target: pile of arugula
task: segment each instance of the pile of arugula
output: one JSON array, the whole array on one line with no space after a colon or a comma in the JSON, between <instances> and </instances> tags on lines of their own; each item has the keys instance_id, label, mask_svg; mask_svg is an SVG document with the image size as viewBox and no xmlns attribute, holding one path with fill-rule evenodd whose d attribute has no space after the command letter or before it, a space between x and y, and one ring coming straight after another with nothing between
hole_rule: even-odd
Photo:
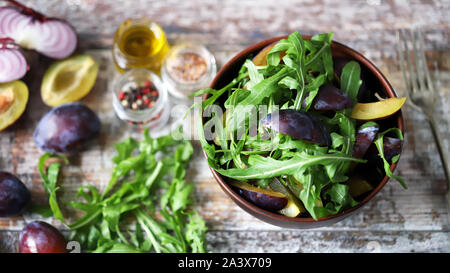
<instances>
[{"instance_id":1,"label":"pile of arugula","mask_svg":"<svg viewBox=\"0 0 450 273\"><path fill-rule=\"evenodd\" d=\"M152 139L145 130L143 142L139 142L133 138L129 138L115 145L118 154L112 159L115 164L110 182L101 195L94 186L89 185L80 187L76 196L84 201L70 201L67 205L77 210L83 211L84 215L76 221L68 225L71 231L69 236L70 240L78 241L86 252L151 252L164 253L205 252L205 234L207 229L205 223L196 211L187 206L194 201L189 197L195 185L186 183L185 178L186 168L193 152L193 147L189 141L175 140L171 135ZM59 206L56 193L58 189L57 184L59 174L63 162L67 164L68 160L63 156L46 153L42 156L39 162L39 170L41 174L45 191L49 198L49 207L46 212L42 207L38 210L67 223ZM46 172L46 161L52 158L60 159L50 162ZM129 228L132 223L131 219L136 219L134 231Z\"/></svg>"},{"instance_id":2,"label":"pile of arugula","mask_svg":"<svg viewBox=\"0 0 450 273\"><path fill-rule=\"evenodd\" d=\"M331 49L332 33L314 35L311 40L303 39L299 33L295 32L286 39L280 40L270 51L267 56L267 66L257 66L250 60L246 60L239 72L238 76L223 88L217 90L209 88L192 93L192 97L208 93L210 94L199 109L197 118L202 119L202 112L207 112L210 106L219 105L218 99L226 94L226 99L224 103L225 117L211 111L211 116L198 130L198 135L208 158L209 165L221 174L232 179L246 181L265 189L273 179L277 178L290 188L296 196L300 199L311 216L315 219L335 214L349 207L354 207L358 203L352 197L346 184L351 163L356 162L363 163L367 161L351 157L356 137L356 121L349 117L352 109L336 111L333 118L309 109L321 85L335 83L334 69ZM272 131L271 141L264 137L265 132L259 128L256 135L250 134L248 129L238 131L243 128L250 128L250 113L246 113L242 106L267 107L269 114L276 109L293 109L312 113L323 122L331 136L332 142L331 147L325 147L292 138L286 135ZM349 95L356 104L359 89L362 83L360 78L361 68L357 62L351 60L343 69L339 81L341 90ZM388 176L396 178L406 187L402 179L393 175L383 154L383 132L377 137L376 145L385 164L385 170ZM208 142L205 136L205 128L214 128L214 143ZM400 129L393 128L389 131L395 131L402 138Z\"/></svg>"}]
</instances>

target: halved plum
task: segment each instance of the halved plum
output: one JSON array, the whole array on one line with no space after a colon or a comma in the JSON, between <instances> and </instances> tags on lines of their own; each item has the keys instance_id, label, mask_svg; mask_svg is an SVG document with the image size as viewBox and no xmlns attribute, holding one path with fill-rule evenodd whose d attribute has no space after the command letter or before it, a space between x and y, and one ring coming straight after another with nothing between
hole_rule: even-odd
<instances>
[{"instance_id":1,"label":"halved plum","mask_svg":"<svg viewBox=\"0 0 450 273\"><path fill-rule=\"evenodd\" d=\"M54 108L41 119L33 135L36 145L41 149L48 152L57 153L74 153L76 152L85 146L86 142L94 138L99 134L101 127L101 122L95 113L86 106L80 103L70 103Z\"/></svg>"},{"instance_id":2,"label":"halved plum","mask_svg":"<svg viewBox=\"0 0 450 273\"><path fill-rule=\"evenodd\" d=\"M332 85L324 84L319 89L317 94L312 103L311 107L316 110L324 111L333 110L340 110L350 108L354 105L353 104L352 99L345 93ZM302 104L304 108L306 106L305 99Z\"/></svg>"},{"instance_id":3,"label":"halved plum","mask_svg":"<svg viewBox=\"0 0 450 273\"><path fill-rule=\"evenodd\" d=\"M350 116L352 118L359 120L376 120L386 118L392 115L398 111L402 107L406 100L406 96L401 98L390 98L375 102L367 103L356 103Z\"/></svg>"},{"instance_id":4,"label":"halved plum","mask_svg":"<svg viewBox=\"0 0 450 273\"><path fill-rule=\"evenodd\" d=\"M50 106L56 106L67 103L76 101L82 98L88 94L94 85L97 77L98 69L98 64L90 55L79 55L53 63L47 70L43 78L41 88L41 95L44 102L45 103Z\"/></svg>"},{"instance_id":5,"label":"halved plum","mask_svg":"<svg viewBox=\"0 0 450 273\"><path fill-rule=\"evenodd\" d=\"M247 200L251 202L257 206L263 209L274 212L278 211L286 207L288 200L287 196L279 192L263 189L249 184L245 182L239 181L231 181L229 184L236 190L238 194L242 196Z\"/></svg>"},{"instance_id":6,"label":"halved plum","mask_svg":"<svg viewBox=\"0 0 450 273\"><path fill-rule=\"evenodd\" d=\"M14 81L12 82L0 84L0 131L8 127L14 123L24 112L28 101L29 95L28 87L21 81Z\"/></svg>"},{"instance_id":7,"label":"halved plum","mask_svg":"<svg viewBox=\"0 0 450 273\"><path fill-rule=\"evenodd\" d=\"M311 114L291 109L285 109L276 111L269 114L260 121L260 125L266 128L268 128L290 136L295 139L298 139L322 145L331 145L331 137L320 119Z\"/></svg>"}]
</instances>

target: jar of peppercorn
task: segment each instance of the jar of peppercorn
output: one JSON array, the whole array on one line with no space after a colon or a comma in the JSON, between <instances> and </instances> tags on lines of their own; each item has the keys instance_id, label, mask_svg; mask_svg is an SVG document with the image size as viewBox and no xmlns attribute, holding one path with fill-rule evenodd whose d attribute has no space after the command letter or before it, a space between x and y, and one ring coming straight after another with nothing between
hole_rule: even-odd
<instances>
[{"instance_id":1,"label":"jar of peppercorn","mask_svg":"<svg viewBox=\"0 0 450 273\"><path fill-rule=\"evenodd\" d=\"M159 128L167 123L169 116L170 107L167 107L168 101L168 96L166 87L157 75L149 70L145 69L132 69L116 78L113 84L113 107L118 117L124 121L139 128L144 128L148 127L152 129Z\"/></svg>"}]
</instances>

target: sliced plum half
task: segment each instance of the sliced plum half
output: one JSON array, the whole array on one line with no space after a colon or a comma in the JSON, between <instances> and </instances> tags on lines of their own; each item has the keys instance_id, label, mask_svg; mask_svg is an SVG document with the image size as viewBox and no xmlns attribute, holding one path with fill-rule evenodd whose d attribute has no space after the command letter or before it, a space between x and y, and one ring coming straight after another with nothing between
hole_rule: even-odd
<instances>
[{"instance_id":1,"label":"sliced plum half","mask_svg":"<svg viewBox=\"0 0 450 273\"><path fill-rule=\"evenodd\" d=\"M0 131L12 125L15 121L19 119L24 112L28 101L29 95L28 87L21 81L14 81L8 83L0 84Z\"/></svg>"},{"instance_id":2,"label":"sliced plum half","mask_svg":"<svg viewBox=\"0 0 450 273\"><path fill-rule=\"evenodd\" d=\"M260 121L260 125L266 128L277 131L283 134L288 135L295 139L303 140L321 145L329 146L331 143L331 138L325 127L319 118L311 114L291 109L282 109L284 110L275 111L269 114Z\"/></svg>"},{"instance_id":3,"label":"sliced plum half","mask_svg":"<svg viewBox=\"0 0 450 273\"><path fill-rule=\"evenodd\" d=\"M312 103L311 107L316 110L321 111L336 110L340 110L350 108L354 105L350 97L345 93L339 89L334 86L329 84L325 84L320 87L317 94ZM305 99L302 104L303 107L306 107Z\"/></svg>"},{"instance_id":4,"label":"sliced plum half","mask_svg":"<svg viewBox=\"0 0 450 273\"><path fill-rule=\"evenodd\" d=\"M285 208L288 203L288 199L287 196L279 192L274 191L260 188L241 181L232 181L229 183L236 191L236 192L250 202L261 208L269 211L276 212Z\"/></svg>"}]
</instances>

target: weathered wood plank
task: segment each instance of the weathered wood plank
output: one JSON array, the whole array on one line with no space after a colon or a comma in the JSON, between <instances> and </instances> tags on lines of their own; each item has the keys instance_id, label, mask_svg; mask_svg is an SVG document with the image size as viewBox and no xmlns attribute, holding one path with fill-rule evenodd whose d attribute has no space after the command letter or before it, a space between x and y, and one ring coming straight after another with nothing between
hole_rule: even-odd
<instances>
[{"instance_id":1,"label":"weathered wood plank","mask_svg":"<svg viewBox=\"0 0 450 273\"><path fill-rule=\"evenodd\" d=\"M216 253L307 253L311 252L340 253L395 252L405 253L406 252L442 252L446 253L450 252L450 232L432 232L428 231L422 232L411 231L403 232L373 232L347 231L343 232L337 231L306 231L284 230L282 231L213 231L207 233L207 250ZM19 239L19 232L3 231L0 234L0 253L11 252L15 252Z\"/></svg>"}]
</instances>

